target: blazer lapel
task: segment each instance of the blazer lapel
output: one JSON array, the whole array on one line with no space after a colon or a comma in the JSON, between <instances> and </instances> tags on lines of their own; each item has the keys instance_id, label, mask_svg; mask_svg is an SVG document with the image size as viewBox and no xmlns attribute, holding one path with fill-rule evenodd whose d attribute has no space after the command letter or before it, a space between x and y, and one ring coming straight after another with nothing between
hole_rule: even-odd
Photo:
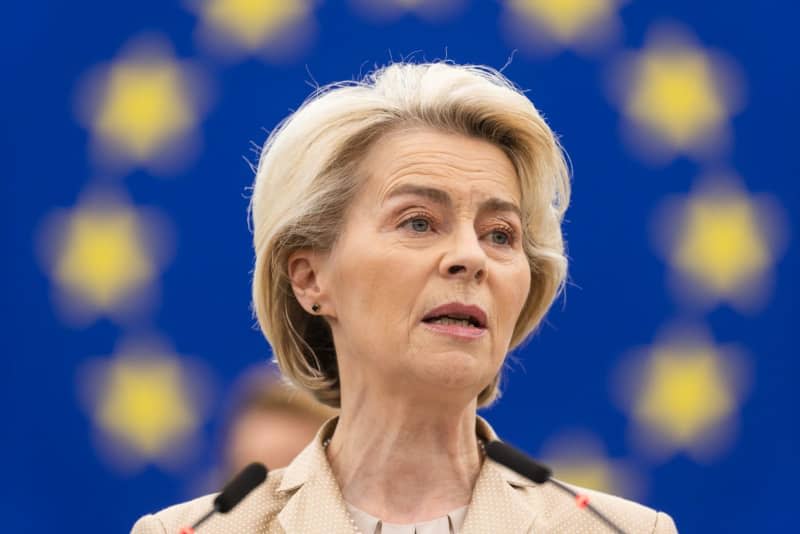
<instances>
[{"instance_id":1,"label":"blazer lapel","mask_svg":"<svg viewBox=\"0 0 800 534\"><path fill-rule=\"evenodd\" d=\"M531 504L530 499L525 498L526 488L537 488L537 484L493 461L486 457L478 477L462 530L464 534L478 534L500 532L528 533L540 511L540 507ZM484 419L478 416L476 424L476 433L485 440L489 441L498 439L496 433Z\"/></svg>"},{"instance_id":2,"label":"blazer lapel","mask_svg":"<svg viewBox=\"0 0 800 534\"><path fill-rule=\"evenodd\" d=\"M317 436L286 469L278 491L291 495L277 517L284 531L288 533L322 534L355 532L355 527L351 522L337 483L328 463L322 443L335 427L335 418L326 423L320 430Z\"/></svg>"},{"instance_id":3,"label":"blazer lapel","mask_svg":"<svg viewBox=\"0 0 800 534\"><path fill-rule=\"evenodd\" d=\"M463 527L463 534L479 534L499 532L528 533L535 519L538 512L528 504L520 491L515 487L517 482L530 486L536 486L532 481L509 481L510 476L504 472L504 468L487 458L484 463L475 486Z\"/></svg>"}]
</instances>

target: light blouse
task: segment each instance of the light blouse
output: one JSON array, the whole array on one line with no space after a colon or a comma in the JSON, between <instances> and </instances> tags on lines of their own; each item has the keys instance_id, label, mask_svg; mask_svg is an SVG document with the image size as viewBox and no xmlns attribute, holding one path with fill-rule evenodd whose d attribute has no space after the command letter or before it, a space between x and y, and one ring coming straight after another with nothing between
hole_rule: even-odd
<instances>
[{"instance_id":1,"label":"light blouse","mask_svg":"<svg viewBox=\"0 0 800 534\"><path fill-rule=\"evenodd\" d=\"M457 534L461 531L467 512L467 506L460 507L443 516L427 521L409 524L395 524L386 522L364 511L357 508L349 503L345 502L348 511L359 530L362 534Z\"/></svg>"}]
</instances>

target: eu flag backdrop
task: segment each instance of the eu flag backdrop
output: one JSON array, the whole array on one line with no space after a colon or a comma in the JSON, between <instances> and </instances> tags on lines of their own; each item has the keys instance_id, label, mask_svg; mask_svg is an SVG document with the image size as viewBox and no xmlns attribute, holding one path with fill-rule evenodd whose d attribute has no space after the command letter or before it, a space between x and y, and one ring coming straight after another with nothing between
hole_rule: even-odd
<instances>
[{"instance_id":1,"label":"eu flag backdrop","mask_svg":"<svg viewBox=\"0 0 800 534\"><path fill-rule=\"evenodd\" d=\"M207 479L217 461L225 398L243 369L269 361L270 352L251 315L249 287L253 258L246 216L252 168L268 132L318 85L359 77L387 61L444 59L499 68L528 94L558 134L572 164L574 196L564 227L571 267L565 298L557 301L539 332L508 361L503 398L484 413L502 436L554 466L559 478L627 496L672 514L683 532L787 532L795 522L794 490L800 471L798 430L797 251L799 81L797 6L788 2L654 2L614 0L291 0L210 0L115 2L28 1L5 5L0 18L2 51L0 119L4 371L2 375L3 532L126 532L138 516L209 490Z\"/></svg>"}]
</instances>

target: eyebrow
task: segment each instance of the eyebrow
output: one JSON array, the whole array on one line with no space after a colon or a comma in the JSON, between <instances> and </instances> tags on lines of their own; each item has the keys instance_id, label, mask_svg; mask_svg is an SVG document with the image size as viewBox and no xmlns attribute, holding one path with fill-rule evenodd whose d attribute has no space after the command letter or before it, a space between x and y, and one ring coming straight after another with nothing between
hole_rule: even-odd
<instances>
[{"instance_id":1,"label":"eyebrow","mask_svg":"<svg viewBox=\"0 0 800 534\"><path fill-rule=\"evenodd\" d=\"M422 197L448 208L452 207L453 203L449 194L442 190L432 187L413 184L403 184L391 190L383 201L396 197L409 195ZM479 211L508 212L515 213L522 221L522 214L520 208L514 203L496 197L492 197L480 203L479 207Z\"/></svg>"}]
</instances>

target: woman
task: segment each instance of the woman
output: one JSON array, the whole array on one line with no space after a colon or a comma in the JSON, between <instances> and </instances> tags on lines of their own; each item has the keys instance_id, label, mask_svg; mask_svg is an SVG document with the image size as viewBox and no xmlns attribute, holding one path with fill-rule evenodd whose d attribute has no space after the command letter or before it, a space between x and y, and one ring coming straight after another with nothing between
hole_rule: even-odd
<instances>
[{"instance_id":1,"label":"woman","mask_svg":"<svg viewBox=\"0 0 800 534\"><path fill-rule=\"evenodd\" d=\"M340 415L324 424L315 439L286 469L276 471L230 515L216 517L202 527L204 532L327 533L499 533L604 531L600 522L548 485L538 485L485 458L482 444L497 437L475 411L497 398L504 357L536 328L564 282L567 266L560 227L570 192L564 156L553 134L530 101L498 72L485 67L402 63L382 68L363 81L323 87L272 133L263 150L254 186L251 209L256 256L253 295L256 314L284 375L328 405L340 408ZM629 532L675 532L670 516L615 497L591 492L593 503ZM210 510L212 495L140 519L133 533L172 533Z\"/></svg>"}]
</instances>

